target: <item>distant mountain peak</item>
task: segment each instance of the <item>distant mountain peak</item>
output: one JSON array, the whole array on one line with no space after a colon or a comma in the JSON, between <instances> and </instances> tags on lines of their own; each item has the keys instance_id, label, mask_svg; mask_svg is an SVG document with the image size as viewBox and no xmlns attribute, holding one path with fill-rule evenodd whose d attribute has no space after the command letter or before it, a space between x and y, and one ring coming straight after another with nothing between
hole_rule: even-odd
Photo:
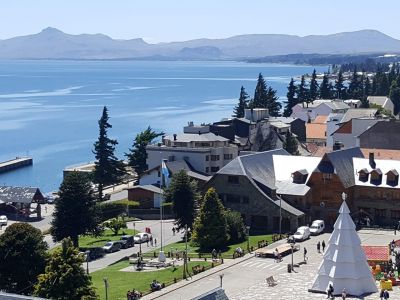
<instances>
[{"instance_id":1,"label":"distant mountain peak","mask_svg":"<svg viewBox=\"0 0 400 300\"><path fill-rule=\"evenodd\" d=\"M60 30L56 28L52 27L48 27L46 28L45 28L39 33L44 34L63 34L65 33Z\"/></svg>"}]
</instances>

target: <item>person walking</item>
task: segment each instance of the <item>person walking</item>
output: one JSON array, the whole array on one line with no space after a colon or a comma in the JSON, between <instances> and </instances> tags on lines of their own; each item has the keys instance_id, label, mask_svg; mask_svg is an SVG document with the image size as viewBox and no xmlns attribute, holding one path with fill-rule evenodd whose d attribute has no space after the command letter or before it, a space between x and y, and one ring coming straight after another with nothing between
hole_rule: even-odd
<instances>
[{"instance_id":1,"label":"person walking","mask_svg":"<svg viewBox=\"0 0 400 300\"><path fill-rule=\"evenodd\" d=\"M384 294L384 289L381 289L380 294L380 300L383 300Z\"/></svg>"},{"instance_id":2,"label":"person walking","mask_svg":"<svg viewBox=\"0 0 400 300\"><path fill-rule=\"evenodd\" d=\"M325 247L326 245L323 239L322 244L322 251L324 254Z\"/></svg>"},{"instance_id":3,"label":"person walking","mask_svg":"<svg viewBox=\"0 0 400 300\"><path fill-rule=\"evenodd\" d=\"M173 236L175 236L175 227L172 228Z\"/></svg>"},{"instance_id":4,"label":"person walking","mask_svg":"<svg viewBox=\"0 0 400 300\"><path fill-rule=\"evenodd\" d=\"M331 283L328 285L327 292L327 299L332 299L335 297L333 296L334 290L333 286Z\"/></svg>"},{"instance_id":5,"label":"person walking","mask_svg":"<svg viewBox=\"0 0 400 300\"><path fill-rule=\"evenodd\" d=\"M383 299L385 300L389 299L389 293L386 289L383 294Z\"/></svg>"},{"instance_id":6,"label":"person walking","mask_svg":"<svg viewBox=\"0 0 400 300\"><path fill-rule=\"evenodd\" d=\"M154 240L155 247L157 247L157 239L155 237Z\"/></svg>"},{"instance_id":7,"label":"person walking","mask_svg":"<svg viewBox=\"0 0 400 300\"><path fill-rule=\"evenodd\" d=\"M318 240L317 247L317 252L320 253L320 249L321 245L319 241Z\"/></svg>"},{"instance_id":8,"label":"person walking","mask_svg":"<svg viewBox=\"0 0 400 300\"><path fill-rule=\"evenodd\" d=\"M308 260L307 255L307 250L305 246L304 249L304 262L306 262Z\"/></svg>"},{"instance_id":9,"label":"person walking","mask_svg":"<svg viewBox=\"0 0 400 300\"><path fill-rule=\"evenodd\" d=\"M342 293L342 300L345 300L347 296L347 293L345 288L343 288Z\"/></svg>"}]
</instances>

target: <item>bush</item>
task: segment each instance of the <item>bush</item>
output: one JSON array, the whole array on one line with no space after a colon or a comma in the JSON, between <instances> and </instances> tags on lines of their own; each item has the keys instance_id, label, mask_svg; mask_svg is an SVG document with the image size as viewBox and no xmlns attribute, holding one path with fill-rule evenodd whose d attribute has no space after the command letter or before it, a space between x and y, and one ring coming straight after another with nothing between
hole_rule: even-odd
<instances>
[{"instance_id":1,"label":"bush","mask_svg":"<svg viewBox=\"0 0 400 300\"><path fill-rule=\"evenodd\" d=\"M115 218L127 212L126 211L127 207L130 209L138 208L139 207L139 203L135 201L123 200L118 200L118 201L102 203L97 203L97 207L100 213L101 219L101 221L105 221L114 218Z\"/></svg>"},{"instance_id":2,"label":"bush","mask_svg":"<svg viewBox=\"0 0 400 300\"><path fill-rule=\"evenodd\" d=\"M226 210L225 213L228 229L229 239L229 243L232 244L238 243L244 241L246 238L246 228L241 215L239 212L228 210Z\"/></svg>"}]
</instances>

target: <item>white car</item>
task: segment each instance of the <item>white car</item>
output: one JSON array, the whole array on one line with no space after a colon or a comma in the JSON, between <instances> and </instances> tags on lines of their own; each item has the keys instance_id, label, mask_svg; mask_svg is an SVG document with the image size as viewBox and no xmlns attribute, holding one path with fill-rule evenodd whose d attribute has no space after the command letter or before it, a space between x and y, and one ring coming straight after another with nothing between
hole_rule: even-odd
<instances>
[{"instance_id":1,"label":"white car","mask_svg":"<svg viewBox=\"0 0 400 300\"><path fill-rule=\"evenodd\" d=\"M310 228L306 226L302 226L298 228L296 232L293 236L296 241L302 241L308 239L310 236Z\"/></svg>"},{"instance_id":2,"label":"white car","mask_svg":"<svg viewBox=\"0 0 400 300\"><path fill-rule=\"evenodd\" d=\"M0 218L0 226L7 226L8 222L8 218L4 215L1 215Z\"/></svg>"},{"instance_id":3,"label":"white car","mask_svg":"<svg viewBox=\"0 0 400 300\"><path fill-rule=\"evenodd\" d=\"M151 234L147 233L139 233L134 236L134 242L139 244L140 243L146 243L144 242L150 241Z\"/></svg>"}]
</instances>

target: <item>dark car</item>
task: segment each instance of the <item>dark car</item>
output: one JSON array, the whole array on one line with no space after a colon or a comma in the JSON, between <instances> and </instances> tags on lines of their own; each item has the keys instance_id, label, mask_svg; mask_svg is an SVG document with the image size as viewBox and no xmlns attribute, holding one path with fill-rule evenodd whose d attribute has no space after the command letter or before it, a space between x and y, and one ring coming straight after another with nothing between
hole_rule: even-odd
<instances>
[{"instance_id":1,"label":"dark car","mask_svg":"<svg viewBox=\"0 0 400 300\"><path fill-rule=\"evenodd\" d=\"M109 242L108 242L101 248L105 250L104 251L109 253L119 251L121 248L122 244L118 241L111 241Z\"/></svg>"},{"instance_id":2,"label":"dark car","mask_svg":"<svg viewBox=\"0 0 400 300\"><path fill-rule=\"evenodd\" d=\"M133 247L134 245L134 237L131 235L123 235L122 237L121 235L121 240L119 241L122 245L122 248L126 249L127 248Z\"/></svg>"},{"instance_id":3,"label":"dark car","mask_svg":"<svg viewBox=\"0 0 400 300\"><path fill-rule=\"evenodd\" d=\"M105 252L103 248L99 247L97 247L89 249L89 257L90 261L93 260L97 260L95 259L101 258L105 256Z\"/></svg>"}]
</instances>

